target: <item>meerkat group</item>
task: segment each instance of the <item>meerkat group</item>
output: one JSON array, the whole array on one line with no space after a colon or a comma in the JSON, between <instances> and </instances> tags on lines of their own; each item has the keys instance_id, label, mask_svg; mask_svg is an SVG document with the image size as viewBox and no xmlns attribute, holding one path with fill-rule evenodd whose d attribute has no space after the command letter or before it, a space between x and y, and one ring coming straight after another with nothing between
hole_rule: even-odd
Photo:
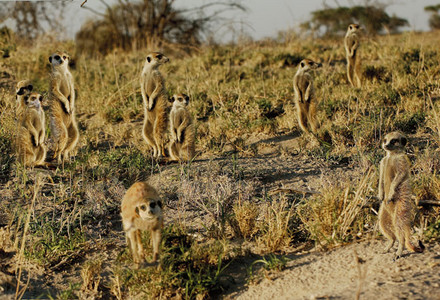
<instances>
[{"instance_id":1,"label":"meerkat group","mask_svg":"<svg viewBox=\"0 0 440 300\"><path fill-rule=\"evenodd\" d=\"M159 52L152 52L146 57L140 79L140 84L144 110L144 120L142 128L142 136L148 145L153 149L153 157L160 159L165 156L166 133L168 125L170 139L167 149L171 161L191 161L195 155L195 132L191 115L188 109L189 97L184 94L175 94L168 100L164 77L159 70L160 66L169 62L169 58ZM379 212L379 226L381 231L389 241L385 250L389 251L397 238L399 246L394 259L401 257L405 245L410 251L421 252L425 249L421 241L417 247L410 240L414 203L411 199L410 174L410 164L404 150L407 140L403 135L397 132L393 132L385 136L382 147L387 153L380 163L379 189L378 196L382 202ZM157 190L146 182L136 182L126 192L121 203L121 216L127 244L132 254L134 263L138 265L145 261L144 250L141 240L141 231L150 231L153 250L152 262L156 262L159 258L163 224L163 205ZM79 132L75 117L75 94L73 78L68 66L70 58L66 52L55 52L48 58L51 65L49 97L51 131L55 138L55 150L54 157L59 162L69 158L78 142ZM45 135L45 115L41 105L43 99L40 94L33 92L33 86L29 81L23 80L16 85L16 99L17 119L20 126L18 141L18 158L24 165L33 166L44 165L46 156ZM293 79L293 86L299 127L302 131L315 133L317 129L316 112L317 101L314 90L312 71L322 66L310 59L303 59L299 64L298 69ZM359 24L350 24L344 42L347 59L347 75L350 85L361 87L360 64L358 49L359 45ZM172 103L170 110L167 101Z\"/></svg>"}]
</instances>

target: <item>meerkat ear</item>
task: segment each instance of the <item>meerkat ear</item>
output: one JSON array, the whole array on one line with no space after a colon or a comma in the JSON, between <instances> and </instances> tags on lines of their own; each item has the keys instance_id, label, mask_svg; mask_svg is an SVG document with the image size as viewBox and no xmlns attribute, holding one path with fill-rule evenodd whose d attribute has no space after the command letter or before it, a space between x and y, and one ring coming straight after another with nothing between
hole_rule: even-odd
<instances>
[{"instance_id":1,"label":"meerkat ear","mask_svg":"<svg viewBox=\"0 0 440 300\"><path fill-rule=\"evenodd\" d=\"M147 60L150 64L151 60L151 57L149 56L147 56Z\"/></svg>"},{"instance_id":2,"label":"meerkat ear","mask_svg":"<svg viewBox=\"0 0 440 300\"><path fill-rule=\"evenodd\" d=\"M28 94L24 96L25 103L28 104L29 96L29 94Z\"/></svg>"},{"instance_id":3,"label":"meerkat ear","mask_svg":"<svg viewBox=\"0 0 440 300\"><path fill-rule=\"evenodd\" d=\"M24 93L24 89L22 88L20 88L17 92L16 94L19 95L23 95Z\"/></svg>"},{"instance_id":4,"label":"meerkat ear","mask_svg":"<svg viewBox=\"0 0 440 300\"><path fill-rule=\"evenodd\" d=\"M168 101L172 103L176 100L175 99L173 95L172 97L168 98Z\"/></svg>"},{"instance_id":5,"label":"meerkat ear","mask_svg":"<svg viewBox=\"0 0 440 300\"><path fill-rule=\"evenodd\" d=\"M189 96L185 94L182 94L187 102L188 100L189 102Z\"/></svg>"},{"instance_id":6,"label":"meerkat ear","mask_svg":"<svg viewBox=\"0 0 440 300\"><path fill-rule=\"evenodd\" d=\"M49 57L49 62L52 63L52 56Z\"/></svg>"},{"instance_id":7,"label":"meerkat ear","mask_svg":"<svg viewBox=\"0 0 440 300\"><path fill-rule=\"evenodd\" d=\"M401 139L401 143L403 147L404 146L407 144L407 138L403 136Z\"/></svg>"},{"instance_id":8,"label":"meerkat ear","mask_svg":"<svg viewBox=\"0 0 440 300\"><path fill-rule=\"evenodd\" d=\"M31 91L33 90L33 87L30 83L27 87L28 90Z\"/></svg>"},{"instance_id":9,"label":"meerkat ear","mask_svg":"<svg viewBox=\"0 0 440 300\"><path fill-rule=\"evenodd\" d=\"M40 102L44 102L42 101L44 100L42 95L40 95L39 100Z\"/></svg>"}]
</instances>

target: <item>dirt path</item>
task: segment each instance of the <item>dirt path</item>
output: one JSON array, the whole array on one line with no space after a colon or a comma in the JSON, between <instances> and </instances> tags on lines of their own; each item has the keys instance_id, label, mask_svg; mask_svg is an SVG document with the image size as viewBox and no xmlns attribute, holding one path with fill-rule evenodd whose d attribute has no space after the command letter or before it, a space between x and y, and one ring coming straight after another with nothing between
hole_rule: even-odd
<instances>
[{"instance_id":1,"label":"dirt path","mask_svg":"<svg viewBox=\"0 0 440 300\"><path fill-rule=\"evenodd\" d=\"M287 265L287 269L277 274L275 280L265 279L256 285L251 285L243 291L231 293L223 299L354 299L359 286L359 272L357 266L356 252L358 257L365 262L360 265L362 270L366 270L366 275L362 286L360 299L440 299L440 244L428 245L426 253L418 254L404 252L405 256L393 263L393 253L382 254L385 241L374 240L347 246L323 253L315 252L295 256Z\"/></svg>"}]
</instances>

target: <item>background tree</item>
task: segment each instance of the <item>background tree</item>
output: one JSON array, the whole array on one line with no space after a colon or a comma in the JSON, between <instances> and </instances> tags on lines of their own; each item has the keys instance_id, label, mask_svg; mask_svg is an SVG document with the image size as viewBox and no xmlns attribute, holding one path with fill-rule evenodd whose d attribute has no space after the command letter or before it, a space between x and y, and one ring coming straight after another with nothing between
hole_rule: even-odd
<instances>
[{"instance_id":1,"label":"background tree","mask_svg":"<svg viewBox=\"0 0 440 300\"><path fill-rule=\"evenodd\" d=\"M409 25L407 19L400 18L394 15L390 17L385 11L385 6L377 4L375 5L346 7L328 8L312 12L312 17L310 21L302 24L302 28L315 32L323 32L324 36L341 35L346 32L348 24L355 23L360 24L364 27L367 34L377 34L384 31L394 33L401 27Z\"/></svg>"},{"instance_id":2,"label":"background tree","mask_svg":"<svg viewBox=\"0 0 440 300\"><path fill-rule=\"evenodd\" d=\"M104 54L116 48L121 48L125 50L129 50L142 48L152 43L173 43L197 45L202 41L202 34L208 32L212 24L221 20L224 12L234 10L246 10L243 6L236 1L222 1L212 2L195 8L185 9L176 9L175 0L140 0L136 1L124 0L118 0L116 4L111 6L104 0L99 1L105 5L106 9L104 13L100 12L88 7L87 3L82 7L92 11L102 18L95 20L88 20L76 35L78 50L88 52L93 52L97 51Z\"/></svg>"},{"instance_id":3,"label":"background tree","mask_svg":"<svg viewBox=\"0 0 440 300\"><path fill-rule=\"evenodd\" d=\"M59 32L63 27L59 20L62 20L63 9L66 4L62 1L50 1L46 2L40 1L36 2L24 1L17 1L15 2L11 2L1 3L0 8L0 23L10 19L13 23L13 26L16 36L25 41L31 41L48 31L55 29Z\"/></svg>"},{"instance_id":4,"label":"background tree","mask_svg":"<svg viewBox=\"0 0 440 300\"><path fill-rule=\"evenodd\" d=\"M437 5L429 6L424 7L425 11L432 13L429 19L429 24L432 30L433 29L440 29L440 17L439 12L440 8L440 4Z\"/></svg>"}]
</instances>

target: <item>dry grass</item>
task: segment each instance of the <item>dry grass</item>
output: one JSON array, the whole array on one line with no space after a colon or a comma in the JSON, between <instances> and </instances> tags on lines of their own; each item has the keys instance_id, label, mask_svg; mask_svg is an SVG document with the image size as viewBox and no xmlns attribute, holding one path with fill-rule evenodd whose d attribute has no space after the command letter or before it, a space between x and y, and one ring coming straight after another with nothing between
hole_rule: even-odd
<instances>
[{"instance_id":1,"label":"dry grass","mask_svg":"<svg viewBox=\"0 0 440 300\"><path fill-rule=\"evenodd\" d=\"M362 89L351 88L347 83L343 48L340 42L332 40L313 40L303 44L292 38L282 44L271 41L205 48L191 54L170 52L171 62L163 67L169 94L184 92L192 98L189 108L194 117L197 134L197 150L201 159L220 157L225 160L166 166L156 163L140 134L143 111L138 79L146 52L116 53L93 59L78 56L73 73L78 94L76 105L81 136L75 160L56 170L25 169L15 164L14 147L15 128L13 86L17 80L28 78L34 83L35 90L47 94L50 49L64 49L75 56L75 45L71 42L41 41L31 48L18 46L0 66L12 78L0 80L0 198L1 216L8 220L3 226L0 248L11 247L20 253L20 259L51 272L68 269L77 263L84 269L82 289L121 299L138 295L191 298L221 290L224 267L242 250L234 245L246 239L256 253L288 252L292 245L301 242L298 236L326 247L347 243L374 231L375 215L362 207L376 186L376 168L384 152L379 147L381 137L388 131L401 130L411 138L409 150L413 164L413 185L417 199L440 199L439 154L440 131L439 38L435 33L405 34L367 39L362 43L364 80ZM356 168L358 176L347 181L337 182L323 174L319 195L299 199L267 197L258 165L252 172L244 173L237 163L237 158L261 156L261 151L276 142L253 143L261 136L270 137L298 132L293 99L292 81L298 60L306 57L322 62L324 67L314 74L318 106L319 138L327 143L320 143L309 137L299 137L296 149L279 148L278 153L284 157L297 154L299 159L337 166ZM159 187L172 217L172 228L164 235L166 269L129 271L122 266L130 260L120 253L105 271L86 262L83 254L121 247L117 240L122 237L118 205L126 188L136 181L150 178ZM440 239L438 209L423 210L425 235L431 240ZM70 287L61 294L59 286L39 293L67 298L81 293L81 284L69 282ZM26 209L39 173L46 175L40 196L35 201L31 215ZM174 278L171 285L164 284L166 278ZM25 241L31 246L19 251ZM184 266L195 268L182 273ZM98 286L109 286L107 293Z\"/></svg>"}]
</instances>

